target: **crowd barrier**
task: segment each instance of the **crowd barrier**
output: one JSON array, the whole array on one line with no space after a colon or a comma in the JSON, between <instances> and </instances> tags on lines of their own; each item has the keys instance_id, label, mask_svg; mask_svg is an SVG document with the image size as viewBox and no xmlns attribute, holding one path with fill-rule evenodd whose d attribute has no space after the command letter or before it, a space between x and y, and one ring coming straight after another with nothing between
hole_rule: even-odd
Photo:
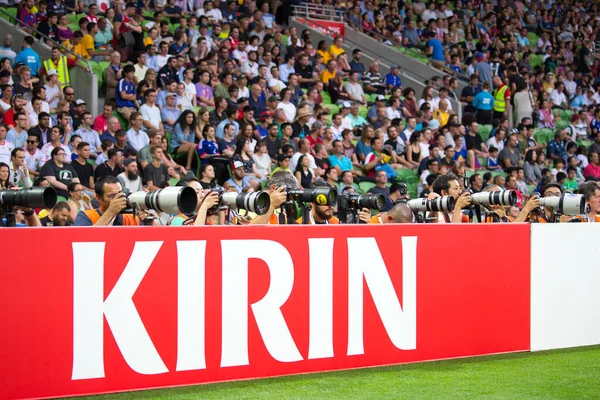
<instances>
[{"instance_id":1,"label":"crowd barrier","mask_svg":"<svg viewBox=\"0 0 600 400\"><path fill-rule=\"evenodd\" d=\"M523 224L492 225L405 225L204 227L42 228L0 230L5 247L0 270L0 339L1 374L0 399L17 399L74 396L385 365L600 343L598 286L600 274L594 264L599 251L595 225L530 226ZM575 251L556 254L560 246Z\"/></svg>"}]
</instances>

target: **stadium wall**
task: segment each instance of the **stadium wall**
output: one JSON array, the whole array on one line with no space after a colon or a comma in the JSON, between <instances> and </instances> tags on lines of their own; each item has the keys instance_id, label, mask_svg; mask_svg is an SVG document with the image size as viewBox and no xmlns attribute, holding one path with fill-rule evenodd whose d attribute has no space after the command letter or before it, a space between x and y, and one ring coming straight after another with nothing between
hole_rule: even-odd
<instances>
[{"instance_id":1,"label":"stadium wall","mask_svg":"<svg viewBox=\"0 0 600 400\"><path fill-rule=\"evenodd\" d=\"M600 244L597 224L557 224L545 225L531 224L531 245L532 249L531 260L531 351L600 344Z\"/></svg>"},{"instance_id":2,"label":"stadium wall","mask_svg":"<svg viewBox=\"0 0 600 400\"><path fill-rule=\"evenodd\" d=\"M1 229L0 237L12 247L4 252L0 272L0 339L0 399L48 398L125 391L356 368L530 350L530 235L529 225L476 225L466 226L449 225L257 226L252 227L58 228ZM490 244L503 242L508 236L518 245L511 247L510 259L489 255ZM36 252L29 247L31 237L36 237Z\"/></svg>"}]
</instances>

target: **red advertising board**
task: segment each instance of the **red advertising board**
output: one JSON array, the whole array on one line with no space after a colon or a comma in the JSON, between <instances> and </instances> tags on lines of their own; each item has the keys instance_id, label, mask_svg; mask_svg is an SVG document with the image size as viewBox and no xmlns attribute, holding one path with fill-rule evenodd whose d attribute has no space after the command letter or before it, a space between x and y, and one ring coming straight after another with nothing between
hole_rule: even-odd
<instances>
[{"instance_id":1,"label":"red advertising board","mask_svg":"<svg viewBox=\"0 0 600 400\"><path fill-rule=\"evenodd\" d=\"M344 36L345 31L344 30L345 26L343 22L339 22L326 20L322 20L318 19L312 20L298 17L297 20L300 24L306 24L310 27L318 30L324 34L328 36L337 36L339 35Z\"/></svg>"},{"instance_id":2,"label":"red advertising board","mask_svg":"<svg viewBox=\"0 0 600 400\"><path fill-rule=\"evenodd\" d=\"M356 225L350 226L64 228L0 230L4 248L0 273L0 350L0 399L14 399L69 396L253 378L529 350L530 256L528 225L491 226ZM493 245L508 237L516 244L506 258L493 254Z\"/></svg>"}]
</instances>

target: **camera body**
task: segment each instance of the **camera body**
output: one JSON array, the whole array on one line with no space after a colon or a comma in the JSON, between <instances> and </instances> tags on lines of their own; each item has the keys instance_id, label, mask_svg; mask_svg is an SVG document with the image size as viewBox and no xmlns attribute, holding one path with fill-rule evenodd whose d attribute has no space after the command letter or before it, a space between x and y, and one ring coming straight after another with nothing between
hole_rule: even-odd
<instances>
[{"instance_id":1,"label":"camera body","mask_svg":"<svg viewBox=\"0 0 600 400\"><path fill-rule=\"evenodd\" d=\"M344 193L338 197L338 207L340 211L343 211L352 209L357 211L363 208L374 209L380 211L384 210L386 201L385 197L381 194L362 194L348 193Z\"/></svg>"}]
</instances>

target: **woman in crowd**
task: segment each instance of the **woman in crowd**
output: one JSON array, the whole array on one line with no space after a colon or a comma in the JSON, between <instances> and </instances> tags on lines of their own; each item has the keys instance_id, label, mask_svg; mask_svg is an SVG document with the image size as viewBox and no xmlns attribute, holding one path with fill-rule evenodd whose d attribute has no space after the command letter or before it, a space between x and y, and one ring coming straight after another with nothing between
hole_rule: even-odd
<instances>
[{"instance_id":1,"label":"woman in crowd","mask_svg":"<svg viewBox=\"0 0 600 400\"><path fill-rule=\"evenodd\" d=\"M194 159L194 154L196 150L195 135L195 129L197 125L195 116L193 112L188 109L181 114L176 123L171 141L171 152L176 155L183 154L187 154L186 163L186 169L188 170L192 168L192 162Z\"/></svg>"},{"instance_id":2,"label":"woman in crowd","mask_svg":"<svg viewBox=\"0 0 600 400\"><path fill-rule=\"evenodd\" d=\"M314 180L314 177L310 169L310 158L306 155L302 155L298 160L294 174L297 180L300 184L302 188L307 189L309 188Z\"/></svg>"}]
</instances>

